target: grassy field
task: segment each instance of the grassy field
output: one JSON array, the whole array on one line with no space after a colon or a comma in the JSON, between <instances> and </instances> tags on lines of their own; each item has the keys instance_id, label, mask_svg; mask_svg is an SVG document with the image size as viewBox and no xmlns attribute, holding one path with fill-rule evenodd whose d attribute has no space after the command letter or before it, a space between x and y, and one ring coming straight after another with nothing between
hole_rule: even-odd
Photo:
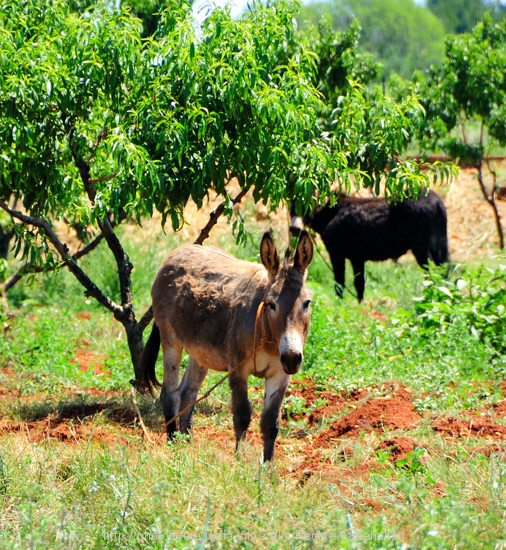
<instances>
[{"instance_id":1,"label":"grassy field","mask_svg":"<svg viewBox=\"0 0 506 550\"><path fill-rule=\"evenodd\" d=\"M498 254L494 259L455 266L448 280L435 270L426 275L411 261L367 265L366 300L360 305L349 291L342 301L335 298L331 273L318 253L308 278L315 295L311 327L302 372L294 378L283 406L282 427L273 464L262 465L258 418L263 396L262 381L251 379L250 395L255 411L250 436L235 456L228 387L221 386L197 408L193 436L168 444L161 433L163 422L156 400L131 394L129 383L132 373L122 327L94 303L88 301L66 272L29 286L17 285L9 296L15 315L2 317L3 333L0 344L0 548L345 548L506 549L506 258ZM149 289L160 260L172 244L158 233L132 249L138 315L149 305ZM89 267L111 295L118 291L110 260L104 251ZM222 245L247 258L256 260L259 238L256 234L251 244L240 251L227 240ZM203 391L220 377L211 374ZM147 427L147 438L138 422L141 416Z\"/></svg>"}]
</instances>

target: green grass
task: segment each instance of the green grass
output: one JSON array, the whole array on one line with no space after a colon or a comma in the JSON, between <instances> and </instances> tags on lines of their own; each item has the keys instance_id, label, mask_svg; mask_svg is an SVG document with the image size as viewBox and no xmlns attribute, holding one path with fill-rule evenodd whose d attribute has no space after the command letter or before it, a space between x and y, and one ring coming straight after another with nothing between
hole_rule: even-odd
<instances>
[{"instance_id":1,"label":"green grass","mask_svg":"<svg viewBox=\"0 0 506 550\"><path fill-rule=\"evenodd\" d=\"M445 464L442 454L449 451L442 442L441 455L431 458L422 471L396 471L392 466L364 481L362 489L367 496L384 503L384 508L374 513L367 509L366 498L343 497L337 487L316 478L296 487L278 467L263 467L251 461L227 460L214 445L193 448L184 443L152 449L139 444L126 448L106 448L84 443L72 449L58 444L40 446L23 453L19 440L5 443L1 455L3 498L6 504L0 540L19 541L20 547L50 548L69 547L139 547L142 540L160 549L168 539L172 548L196 547L207 536L209 547L238 547L237 542L244 542L244 547L311 547L311 537L320 537L318 546L351 548L365 540L370 548L400 547L400 540L408 535L413 547L451 548L455 546L491 548L498 536L504 501L499 492L504 489L505 471L499 453L490 459L458 457ZM433 497L434 478L453 487L445 497ZM482 510L483 502L491 503L492 509Z\"/></svg>"},{"instance_id":2,"label":"green grass","mask_svg":"<svg viewBox=\"0 0 506 550\"><path fill-rule=\"evenodd\" d=\"M227 456L213 443L193 447L184 442L154 448L134 441L128 446L105 447L85 442L72 446L49 442L35 446L22 438L4 438L0 461L0 490L4 506L0 518L0 548L13 548L324 548L499 548L503 537L506 473L504 454L499 451L487 457L456 452L441 440L435 441L429 457L422 466L413 459L408 469L388 465L362 480L348 481L348 491L315 475L303 484L296 484L278 464L264 467L250 457L238 459ZM382 503L372 508L370 502Z\"/></svg>"},{"instance_id":3,"label":"green grass","mask_svg":"<svg viewBox=\"0 0 506 550\"><path fill-rule=\"evenodd\" d=\"M224 384L197 408L194 439L151 443L143 441L128 388L132 370L122 326L86 297L66 272L38 282L32 287L16 286L10 298L19 307L14 318L5 319L0 348L0 548L30 548L287 548L506 549L506 443L471 436L450 438L431 429L431 419L449 416L466 419L484 415L504 399L499 383L506 379L505 257L499 257L486 267L471 265L456 269L446 281L435 270L426 276L413 262L368 264L365 301L357 304L348 268L348 291L342 301L335 297L332 275L317 253L309 277L314 296L311 331L305 349L305 364L298 380L311 379L318 387L345 396L354 390L368 388L373 397L386 393L380 384L394 380L411 389L416 410L425 417L417 427L402 431L387 428L381 433L364 430L357 438L341 438L326 449L313 448L321 454L319 467L304 475L299 445L309 445L339 414L311 427L303 416L311 411L303 399L295 396L284 401L288 419L282 423L279 443L284 451L273 464L261 466L259 441L247 441L234 457L228 389ZM148 305L151 280L169 244L157 237L149 244L131 248L139 311ZM35 438L27 423L51 421L66 410L87 406L98 413L72 419L66 425L85 435L73 441L47 437ZM379 446L386 438L409 436L418 446L403 462L395 464ZM149 428L157 433L163 424L158 406L147 397L137 397L142 415ZM91 269L114 294L112 263L105 251L92 261ZM82 350L99 354L103 372L80 371L75 358ZM231 439L217 440L205 436L206 428L227 426ZM255 413L261 411L262 391L251 391ZM127 431L121 415L128 413L131 430ZM244 257L255 257L255 247L245 249ZM7 430L5 422L18 423L18 429ZM251 379L252 388L263 388L261 381ZM303 429L308 436L300 441L295 435ZM252 431L258 434L258 418L253 419ZM506 425L505 419L495 418L497 425ZM211 374L209 385L219 377Z\"/></svg>"}]
</instances>

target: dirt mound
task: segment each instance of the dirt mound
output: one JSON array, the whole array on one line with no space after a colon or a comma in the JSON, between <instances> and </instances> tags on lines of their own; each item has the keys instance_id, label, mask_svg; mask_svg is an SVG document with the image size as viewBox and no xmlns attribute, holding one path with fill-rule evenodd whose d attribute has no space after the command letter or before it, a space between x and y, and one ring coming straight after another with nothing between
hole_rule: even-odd
<instances>
[{"instance_id":1,"label":"dirt mound","mask_svg":"<svg viewBox=\"0 0 506 550\"><path fill-rule=\"evenodd\" d=\"M506 400L501 403L494 406L492 410L494 415L500 418L506 418Z\"/></svg>"},{"instance_id":2,"label":"dirt mound","mask_svg":"<svg viewBox=\"0 0 506 550\"><path fill-rule=\"evenodd\" d=\"M396 393L382 398L369 398L349 414L335 422L329 429L324 431L316 438L315 443L321 446L328 446L335 440L344 437L357 437L362 431L382 431L386 428L403 429L416 428L417 422L423 417L414 410L414 406L410 400L410 392L405 388L401 386Z\"/></svg>"},{"instance_id":3,"label":"dirt mound","mask_svg":"<svg viewBox=\"0 0 506 550\"><path fill-rule=\"evenodd\" d=\"M386 451L389 455L389 460L392 462L397 463L398 461L407 459L409 455L413 455L415 448L419 447L414 440L408 437L397 437L382 441L375 451Z\"/></svg>"},{"instance_id":4,"label":"dirt mound","mask_svg":"<svg viewBox=\"0 0 506 550\"><path fill-rule=\"evenodd\" d=\"M67 419L60 422L49 421L49 420L33 422L13 422L4 420L0 421L0 436L15 432L24 433L30 442L40 442L44 440L51 439L70 444L82 441L91 441L108 446L118 445L123 446L130 445L134 441L138 440L139 433L137 429L123 427L116 433L91 424L74 424Z\"/></svg>"},{"instance_id":5,"label":"dirt mound","mask_svg":"<svg viewBox=\"0 0 506 550\"><path fill-rule=\"evenodd\" d=\"M453 438L478 437L493 440L506 440L506 427L494 423L487 418L477 417L469 420L465 420L452 417L437 420L433 425L433 429Z\"/></svg>"},{"instance_id":6,"label":"dirt mound","mask_svg":"<svg viewBox=\"0 0 506 550\"><path fill-rule=\"evenodd\" d=\"M506 381L502 381L499 385L504 397L503 401L492 406L488 405L477 411L468 411L462 414L461 418L451 417L445 417L437 419L433 422L433 427L434 431L442 433L449 437L456 438L461 438L472 437L485 439L496 442L502 442L506 441L506 427L502 425L495 423L493 419L498 419L506 418Z\"/></svg>"},{"instance_id":7,"label":"dirt mound","mask_svg":"<svg viewBox=\"0 0 506 550\"><path fill-rule=\"evenodd\" d=\"M293 380L286 394L285 403L290 403L290 398L295 398L301 401L302 412L288 412L289 407L283 406L282 419L287 420L289 416L293 420L304 419L311 426L327 418L331 418L343 410L346 403L346 399L343 395L327 390L318 389L314 383L310 378L305 378L301 380Z\"/></svg>"}]
</instances>

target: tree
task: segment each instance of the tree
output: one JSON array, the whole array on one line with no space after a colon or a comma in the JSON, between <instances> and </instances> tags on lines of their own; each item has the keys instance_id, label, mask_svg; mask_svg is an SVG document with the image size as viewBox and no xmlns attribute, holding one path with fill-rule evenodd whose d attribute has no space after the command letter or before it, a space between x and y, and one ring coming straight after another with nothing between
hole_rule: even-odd
<instances>
[{"instance_id":1,"label":"tree","mask_svg":"<svg viewBox=\"0 0 506 550\"><path fill-rule=\"evenodd\" d=\"M506 63L506 20L495 24L489 14L485 14L482 22L477 25L471 33L448 37L445 58L441 68L432 70L427 78L419 74L415 80L416 90L427 113L427 117L421 136L422 146L428 151L440 149L455 158L460 158L477 169L478 179L483 196L493 211L497 229L500 249L504 249L504 236L500 217L496 203L498 189L496 175L486 157L495 145L506 146L506 76L504 70ZM487 188L486 175L493 180ZM477 128L478 132L472 132L472 128Z\"/></svg>"},{"instance_id":2,"label":"tree","mask_svg":"<svg viewBox=\"0 0 506 550\"><path fill-rule=\"evenodd\" d=\"M383 157L374 158L353 148L365 148L360 136L361 87L353 86L335 116L334 132L321 128L321 114L329 111L315 85L318 59L306 42L298 40L293 21L296 5L279 1L273 6L255 5L239 22L231 19L227 10L214 10L198 36L191 18L191 6L184 0L169 0L161 13L155 33L143 40L143 25L129 11L113 9L108 3L76 15L64 1L29 0L8 5L0 15L2 32L0 42L0 206L15 222L17 249L26 260L22 273L68 268L89 295L105 306L124 327L135 373L143 347L142 334L152 316L150 309L138 319L134 309L130 274L133 267L115 231L122 222L138 223L158 210L176 231L183 222L183 208L191 198L200 208L211 189L224 200L201 237L201 242L220 213L233 216L232 204L251 190L254 198L275 210L282 201L297 197L307 202L330 193L331 183L372 185L386 170ZM117 301L104 293L81 267L78 260L104 242L117 264L120 295ZM387 179L387 191L394 194L425 185L429 176L397 163ZM82 244L71 251L56 230L55 219L81 228ZM376 137L389 136L388 152L392 157L402 144L396 141L399 115L392 109L394 134L380 117L376 126ZM236 177L241 189L238 197L229 196L226 183ZM357 160L368 157L367 173ZM19 207L13 207L10 199L18 200ZM239 237L242 229L234 222Z\"/></svg>"},{"instance_id":3,"label":"tree","mask_svg":"<svg viewBox=\"0 0 506 550\"><path fill-rule=\"evenodd\" d=\"M304 34L303 42L308 43L317 55L315 85L324 97L323 109L320 115L320 124L323 130L331 135L338 150L345 152L346 165L358 169L361 185L371 188L376 195L380 195L383 182L385 195L400 198L406 193L416 196L421 188L426 186L428 181L421 173L417 163L409 160L400 161L399 156L410 144L423 124L424 112L414 92L409 89L395 100L383 91L383 87L374 83L380 69L379 64L373 61L371 55L357 52L360 28L357 22L353 22L346 32L333 31L329 18L324 16L316 29L309 27ZM437 179L447 179L454 174L453 168L443 163L434 163L428 171Z\"/></svg>"},{"instance_id":4,"label":"tree","mask_svg":"<svg viewBox=\"0 0 506 550\"><path fill-rule=\"evenodd\" d=\"M499 21L506 13L506 8L500 0L427 0L427 8L441 20L447 33L460 34L470 32L481 19L486 11L490 11L493 16Z\"/></svg>"},{"instance_id":5,"label":"tree","mask_svg":"<svg viewBox=\"0 0 506 550\"><path fill-rule=\"evenodd\" d=\"M425 8L415 4L413 0L370 0L366 2L359 0L334 0L327 2L318 2L304 5L299 18L303 27L309 24L317 24L323 14L327 14L331 19L332 29L344 31L356 20L361 26L359 51L374 54L376 60L384 66L384 74L387 78L391 73L396 73L406 78L411 78L414 70L424 70L441 61L444 50L444 28L438 18Z\"/></svg>"}]
</instances>

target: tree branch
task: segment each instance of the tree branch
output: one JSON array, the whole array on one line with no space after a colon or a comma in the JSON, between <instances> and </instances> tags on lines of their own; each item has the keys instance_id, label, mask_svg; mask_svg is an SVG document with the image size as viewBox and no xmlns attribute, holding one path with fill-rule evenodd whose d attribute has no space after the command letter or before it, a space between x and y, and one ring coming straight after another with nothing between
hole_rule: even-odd
<instances>
[{"instance_id":1,"label":"tree branch","mask_svg":"<svg viewBox=\"0 0 506 550\"><path fill-rule=\"evenodd\" d=\"M118 269L118 273L120 284L121 302L124 309L132 310L133 298L131 288L131 280L130 275L132 271L133 267L126 252L122 246L117 236L114 231L109 219L105 218L99 225L103 233L105 239L109 247L115 258Z\"/></svg>"},{"instance_id":2,"label":"tree branch","mask_svg":"<svg viewBox=\"0 0 506 550\"><path fill-rule=\"evenodd\" d=\"M84 256L96 248L104 238L103 234L100 234L83 248L79 250L76 251L72 256L76 261Z\"/></svg>"},{"instance_id":3,"label":"tree branch","mask_svg":"<svg viewBox=\"0 0 506 550\"><path fill-rule=\"evenodd\" d=\"M8 277L1 286L1 289L4 294L25 276L29 273L41 273L53 270L55 268L45 268L38 266L34 266L28 262L27 262L13 274Z\"/></svg>"},{"instance_id":4,"label":"tree branch","mask_svg":"<svg viewBox=\"0 0 506 550\"><path fill-rule=\"evenodd\" d=\"M489 194L484 181L483 172L483 162L480 160L478 167L478 180L481 191L485 200L491 207L493 211L499 240L499 247L502 251L505 248L504 235L502 227L501 218L495 199L496 194L494 188L494 192L490 196Z\"/></svg>"},{"instance_id":5,"label":"tree branch","mask_svg":"<svg viewBox=\"0 0 506 550\"><path fill-rule=\"evenodd\" d=\"M120 285L121 301L121 308L120 317L115 313L116 318L122 322L129 316L135 323L135 317L133 311L133 301L130 275L133 267L126 252L122 246L113 229L113 226L107 216L103 220L99 220L98 224L103 235L116 261ZM86 192L91 203L95 204L96 194L95 184L103 179L92 179L90 173L90 164L80 157L72 145L72 138L74 130L72 128L69 134L71 151L75 164L78 169ZM93 152L89 158L91 160L103 137L104 133L104 129L102 128L95 143Z\"/></svg>"},{"instance_id":6,"label":"tree branch","mask_svg":"<svg viewBox=\"0 0 506 550\"><path fill-rule=\"evenodd\" d=\"M218 206L210 215L210 219L206 225L201 231L198 237L194 242L195 244L203 245L204 240L208 238L211 230L217 222L220 217L224 211L228 201L224 201L218 205ZM247 194L248 189L242 189L238 194L232 201L234 205L241 201L243 197Z\"/></svg>"},{"instance_id":7,"label":"tree branch","mask_svg":"<svg viewBox=\"0 0 506 550\"><path fill-rule=\"evenodd\" d=\"M149 324L153 318L153 310L151 305L138 322L139 329L140 327L141 332L144 332L145 329Z\"/></svg>"},{"instance_id":8,"label":"tree branch","mask_svg":"<svg viewBox=\"0 0 506 550\"><path fill-rule=\"evenodd\" d=\"M36 266L27 261L23 266L19 268L16 272L7 278L1 286L2 292L5 293L9 290L26 275L32 273L45 273L53 271L55 267L46 267ZM104 238L102 234L100 234L91 242L87 246L71 255L75 262L76 261L95 249Z\"/></svg>"},{"instance_id":9,"label":"tree branch","mask_svg":"<svg viewBox=\"0 0 506 550\"><path fill-rule=\"evenodd\" d=\"M40 228L57 251L64 263L86 290L87 295L94 298L105 307L113 313L116 318L121 318L124 313L124 308L111 300L101 292L101 291L77 264L74 258L69 252L67 245L60 240L48 221L40 218L31 217L11 208L2 200L0 200L0 207L4 209L10 215L27 225L31 225Z\"/></svg>"},{"instance_id":10,"label":"tree branch","mask_svg":"<svg viewBox=\"0 0 506 550\"><path fill-rule=\"evenodd\" d=\"M105 182L109 181L115 178L119 173L120 172L116 172L112 174L111 174L108 176L104 176L100 178L96 178L94 179L90 178L89 180L90 184L94 185L94 184L98 183Z\"/></svg>"},{"instance_id":11,"label":"tree branch","mask_svg":"<svg viewBox=\"0 0 506 550\"><path fill-rule=\"evenodd\" d=\"M98 147L105 135L105 129L106 128L102 127L98 135L94 145L93 150L88 159L88 163L90 163L93 159Z\"/></svg>"}]
</instances>

